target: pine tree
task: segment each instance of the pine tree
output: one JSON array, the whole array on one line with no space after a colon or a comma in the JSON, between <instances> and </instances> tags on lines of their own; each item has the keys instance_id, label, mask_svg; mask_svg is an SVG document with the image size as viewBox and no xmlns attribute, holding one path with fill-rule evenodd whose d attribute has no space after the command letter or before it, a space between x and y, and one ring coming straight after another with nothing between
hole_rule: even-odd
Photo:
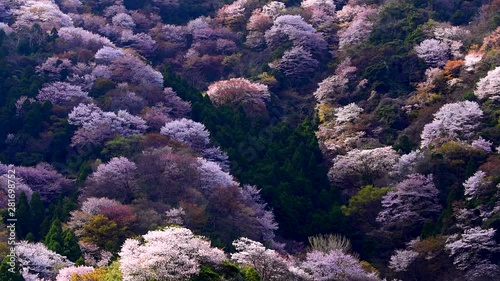
<instances>
[{"instance_id":1,"label":"pine tree","mask_svg":"<svg viewBox=\"0 0 500 281\"><path fill-rule=\"evenodd\" d=\"M50 229L45 238L44 244L48 247L47 248L60 254L63 254L63 238L62 227L61 223L59 219L55 219L52 223Z\"/></svg>"},{"instance_id":2,"label":"pine tree","mask_svg":"<svg viewBox=\"0 0 500 281\"><path fill-rule=\"evenodd\" d=\"M16 233L19 239L24 239L29 232L31 232L32 221L32 217L30 208L26 194L23 192L20 196L19 201L17 204L16 213L16 217L17 221L16 226Z\"/></svg>"},{"instance_id":3,"label":"pine tree","mask_svg":"<svg viewBox=\"0 0 500 281\"><path fill-rule=\"evenodd\" d=\"M63 251L62 255L66 256L70 260L74 262L75 262L80 258L82 257L82 253L80 248L78 244L78 240L75 235L71 230L68 229L63 232Z\"/></svg>"},{"instance_id":4,"label":"pine tree","mask_svg":"<svg viewBox=\"0 0 500 281\"><path fill-rule=\"evenodd\" d=\"M14 269L15 273L10 272L9 269L12 267L9 263L9 259L5 258L0 265L0 280L5 281L24 281L24 279L20 273L20 269L18 264L16 262Z\"/></svg>"},{"instance_id":5,"label":"pine tree","mask_svg":"<svg viewBox=\"0 0 500 281\"><path fill-rule=\"evenodd\" d=\"M32 216L32 234L34 235L35 241L37 241L41 238L40 233L41 229L41 225L44 219L44 205L40 198L40 194L36 191L32 196L30 203L30 205Z\"/></svg>"}]
</instances>

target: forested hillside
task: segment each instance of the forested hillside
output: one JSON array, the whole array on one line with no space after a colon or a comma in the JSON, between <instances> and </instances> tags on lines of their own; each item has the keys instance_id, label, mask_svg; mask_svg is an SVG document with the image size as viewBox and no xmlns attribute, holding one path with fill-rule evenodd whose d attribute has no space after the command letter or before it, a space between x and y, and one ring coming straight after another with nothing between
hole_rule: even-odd
<instances>
[{"instance_id":1,"label":"forested hillside","mask_svg":"<svg viewBox=\"0 0 500 281\"><path fill-rule=\"evenodd\" d=\"M399 281L500 281L500 0L459 0L283 0L0 0L0 217L0 280L123 281L224 281Z\"/></svg>"}]
</instances>

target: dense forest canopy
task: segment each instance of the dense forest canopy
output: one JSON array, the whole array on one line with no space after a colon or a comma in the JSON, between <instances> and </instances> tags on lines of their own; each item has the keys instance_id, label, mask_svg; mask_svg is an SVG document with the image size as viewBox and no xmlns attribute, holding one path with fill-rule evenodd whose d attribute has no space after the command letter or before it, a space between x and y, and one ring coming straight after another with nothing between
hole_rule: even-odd
<instances>
[{"instance_id":1,"label":"dense forest canopy","mask_svg":"<svg viewBox=\"0 0 500 281\"><path fill-rule=\"evenodd\" d=\"M455 281L500 280L500 1L398 0L207 0L0 0L0 217L0 280L113 281L166 280L327 281L426 280Z\"/></svg>"}]
</instances>

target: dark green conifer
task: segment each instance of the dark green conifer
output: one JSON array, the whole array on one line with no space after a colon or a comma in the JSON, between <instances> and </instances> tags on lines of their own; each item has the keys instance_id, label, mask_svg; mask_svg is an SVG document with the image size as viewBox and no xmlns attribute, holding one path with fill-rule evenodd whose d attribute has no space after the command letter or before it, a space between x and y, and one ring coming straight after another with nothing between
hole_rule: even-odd
<instances>
[{"instance_id":1,"label":"dark green conifer","mask_svg":"<svg viewBox=\"0 0 500 281\"><path fill-rule=\"evenodd\" d=\"M16 209L15 216L17 220L16 227L16 234L19 239L25 239L26 235L31 231L32 221L32 217L30 208L26 194L24 192L19 196L19 200L17 203Z\"/></svg>"}]
</instances>

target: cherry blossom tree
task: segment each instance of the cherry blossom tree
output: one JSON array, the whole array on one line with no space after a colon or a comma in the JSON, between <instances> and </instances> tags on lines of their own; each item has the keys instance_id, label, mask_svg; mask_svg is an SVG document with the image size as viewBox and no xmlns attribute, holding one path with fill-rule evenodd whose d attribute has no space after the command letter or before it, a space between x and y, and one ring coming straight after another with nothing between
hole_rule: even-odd
<instances>
[{"instance_id":1,"label":"cherry blossom tree","mask_svg":"<svg viewBox=\"0 0 500 281\"><path fill-rule=\"evenodd\" d=\"M449 54L449 48L448 44L436 39L426 39L414 48L416 53L418 57L423 59L427 63L431 66L436 67L440 67L444 66L448 58Z\"/></svg>"},{"instance_id":2,"label":"cherry blossom tree","mask_svg":"<svg viewBox=\"0 0 500 281\"><path fill-rule=\"evenodd\" d=\"M466 195L466 200L471 200L478 197L481 193L481 189L485 187L489 182L486 178L486 173L482 171L478 170L475 174L468 178L463 184L465 190L464 191L465 197Z\"/></svg>"},{"instance_id":3,"label":"cherry blossom tree","mask_svg":"<svg viewBox=\"0 0 500 281\"><path fill-rule=\"evenodd\" d=\"M124 50L113 47L108 46L104 46L96 52L95 57L94 55L95 59L98 63L106 64L110 64L115 60L119 58L121 58L125 56Z\"/></svg>"},{"instance_id":4,"label":"cherry blossom tree","mask_svg":"<svg viewBox=\"0 0 500 281\"><path fill-rule=\"evenodd\" d=\"M181 119L172 121L165 124L161 129L161 134L165 135L173 139L184 143L190 146L193 150L197 151L201 151L209 146L210 141L209 137L210 135L203 124L187 119L183 118Z\"/></svg>"},{"instance_id":5,"label":"cherry blossom tree","mask_svg":"<svg viewBox=\"0 0 500 281\"><path fill-rule=\"evenodd\" d=\"M417 169L418 165L422 163L425 158L425 154L420 150L412 151L410 153L402 155L399 160L395 165L392 172L391 171L391 176L398 178L406 178L407 175L417 173Z\"/></svg>"},{"instance_id":6,"label":"cherry blossom tree","mask_svg":"<svg viewBox=\"0 0 500 281\"><path fill-rule=\"evenodd\" d=\"M443 105L438 112L434 114L434 120L425 126L421 135L421 148L425 147L438 140L463 139L469 139L473 136L475 131L480 125L480 121L484 113L476 102L468 101L462 101L464 102L451 103Z\"/></svg>"},{"instance_id":7,"label":"cherry blossom tree","mask_svg":"<svg viewBox=\"0 0 500 281\"><path fill-rule=\"evenodd\" d=\"M395 271L397 272L406 271L413 262L414 261L415 261L418 256L418 252L417 252L413 250L396 250L392 256L391 255L390 263L389 267Z\"/></svg>"},{"instance_id":8,"label":"cherry blossom tree","mask_svg":"<svg viewBox=\"0 0 500 281\"><path fill-rule=\"evenodd\" d=\"M128 29L133 29L136 25L134 22L134 21L131 16L125 13L119 13L112 17L112 21L113 25L123 28Z\"/></svg>"},{"instance_id":9,"label":"cherry blossom tree","mask_svg":"<svg viewBox=\"0 0 500 281\"><path fill-rule=\"evenodd\" d=\"M481 137L480 138L473 141L472 141L471 145L474 147L481 149L487 152L491 152L492 150L493 143L490 141L486 140Z\"/></svg>"},{"instance_id":10,"label":"cherry blossom tree","mask_svg":"<svg viewBox=\"0 0 500 281\"><path fill-rule=\"evenodd\" d=\"M118 89L111 90L106 93L106 95L110 100L109 104L109 109L114 112L121 110L125 110L132 114L136 114L142 111L146 105L146 101L140 96L139 96L134 92L132 92L126 87L121 88L119 84Z\"/></svg>"},{"instance_id":11,"label":"cherry blossom tree","mask_svg":"<svg viewBox=\"0 0 500 281\"><path fill-rule=\"evenodd\" d=\"M390 147L383 147L379 148L364 150L355 149L350 151L345 155L339 155L333 160L334 164L329 172L329 176L334 182L343 183L349 183L358 185L360 179L364 184L368 184L384 175L391 170L399 158L396 152ZM344 188L344 184L338 187Z\"/></svg>"},{"instance_id":12,"label":"cherry blossom tree","mask_svg":"<svg viewBox=\"0 0 500 281\"><path fill-rule=\"evenodd\" d=\"M111 159L108 163L99 165L94 173L91 174L87 181L83 190L83 196L87 198L90 197L106 197L117 200L121 202L128 203L131 201L132 195L137 185L135 180L137 167L135 163L124 157L116 157Z\"/></svg>"},{"instance_id":13,"label":"cherry blossom tree","mask_svg":"<svg viewBox=\"0 0 500 281\"><path fill-rule=\"evenodd\" d=\"M17 260L20 264L23 277L27 280L54 280L56 277L59 269L74 265L66 258L50 250L42 243L30 243L26 241L19 241L15 247L15 251L17 258Z\"/></svg>"},{"instance_id":14,"label":"cherry blossom tree","mask_svg":"<svg viewBox=\"0 0 500 281\"><path fill-rule=\"evenodd\" d=\"M286 258L281 256L278 252L270 249L266 249L261 243L243 237L234 241L233 245L236 249L236 253L231 254L231 260L240 265L252 266L257 272L259 274L260 280L264 281L279 280L298 280L298 277L294 273L291 263Z\"/></svg>"},{"instance_id":15,"label":"cherry blossom tree","mask_svg":"<svg viewBox=\"0 0 500 281\"><path fill-rule=\"evenodd\" d=\"M272 211L268 209L267 205L261 197L260 191L256 186L252 185L244 185L241 189L241 195L246 205L252 209L260 224L262 239L263 241L270 242L275 238L274 231L278 230L278 225L274 219L274 215Z\"/></svg>"},{"instance_id":16,"label":"cherry blossom tree","mask_svg":"<svg viewBox=\"0 0 500 281\"><path fill-rule=\"evenodd\" d=\"M20 166L16 167L16 174L23 180L24 184L28 185L34 192L39 192L43 200L47 201L59 194L63 191L69 188L72 183L72 181L66 178L55 170L55 168L50 165L46 163L40 163L33 167L26 167Z\"/></svg>"},{"instance_id":17,"label":"cherry blossom tree","mask_svg":"<svg viewBox=\"0 0 500 281\"><path fill-rule=\"evenodd\" d=\"M186 213L182 207L178 207L180 208L173 208L168 210L165 214L167 218L166 220L168 223L177 225L182 226L184 225L184 221L183 217L187 214Z\"/></svg>"},{"instance_id":18,"label":"cherry blossom tree","mask_svg":"<svg viewBox=\"0 0 500 281\"><path fill-rule=\"evenodd\" d=\"M274 21L273 25L265 34L266 42L270 48L275 48L288 41L292 42L294 47L300 47L304 50L316 56L321 56L327 48L327 44L321 34L316 31L313 26L305 22L301 16L295 15L285 15L277 17Z\"/></svg>"},{"instance_id":19,"label":"cherry blossom tree","mask_svg":"<svg viewBox=\"0 0 500 281\"><path fill-rule=\"evenodd\" d=\"M81 249L83 256L86 265L97 266L102 267L107 266L113 257L112 253L108 251L100 249L98 246L92 243L88 242L79 241L79 245Z\"/></svg>"},{"instance_id":20,"label":"cherry blossom tree","mask_svg":"<svg viewBox=\"0 0 500 281\"><path fill-rule=\"evenodd\" d=\"M59 5L62 11L66 13L71 12L77 12L80 7L82 6L82 2L79 0L62 0Z\"/></svg>"},{"instance_id":21,"label":"cherry blossom tree","mask_svg":"<svg viewBox=\"0 0 500 281\"><path fill-rule=\"evenodd\" d=\"M151 90L155 92L157 91L160 92L163 88L163 78L162 74L154 69L149 65L145 63L137 57L131 54L127 53L124 56L113 60L109 67L112 74L112 78L120 82L127 82L141 85L142 86L147 89L146 86L150 87Z\"/></svg>"},{"instance_id":22,"label":"cherry blossom tree","mask_svg":"<svg viewBox=\"0 0 500 281\"><path fill-rule=\"evenodd\" d=\"M417 225L421 225L425 221L431 219L442 209L438 201L438 194L439 192L434 184L432 175L425 176L420 174L411 174L404 180L396 185L396 189L387 193L382 200L382 205L384 209L378 214L377 221L383 224L384 228L391 228L408 227Z\"/></svg>"},{"instance_id":23,"label":"cherry blossom tree","mask_svg":"<svg viewBox=\"0 0 500 281\"><path fill-rule=\"evenodd\" d=\"M468 52L470 53L466 55L464 59L464 62L465 70L469 71L473 71L476 64L477 64L482 60L483 56L483 54L474 52Z\"/></svg>"},{"instance_id":24,"label":"cherry blossom tree","mask_svg":"<svg viewBox=\"0 0 500 281\"><path fill-rule=\"evenodd\" d=\"M73 66L70 60L66 59L61 59L54 56L49 58L42 64L36 67L37 72L41 74L46 74L50 79L59 80L66 78L62 76L67 76L71 70Z\"/></svg>"},{"instance_id":25,"label":"cherry blossom tree","mask_svg":"<svg viewBox=\"0 0 500 281\"><path fill-rule=\"evenodd\" d=\"M493 70L489 71L485 77L480 79L478 83L477 82L477 87L474 93L479 99L483 99L487 98L495 100L500 98L500 65Z\"/></svg>"},{"instance_id":26,"label":"cherry blossom tree","mask_svg":"<svg viewBox=\"0 0 500 281\"><path fill-rule=\"evenodd\" d=\"M339 250L334 250L327 253L318 251L314 251L307 253L305 261L300 266L304 271L308 273L310 280L319 281L327 281L331 280L346 281L356 280L371 281L381 280L374 274L364 271L359 261L354 257Z\"/></svg>"},{"instance_id":27,"label":"cherry blossom tree","mask_svg":"<svg viewBox=\"0 0 500 281\"><path fill-rule=\"evenodd\" d=\"M219 147L208 147L202 151L202 154L203 158L207 159L207 160L215 162L220 166L223 171L228 172L230 171L230 165L229 158L226 152L224 151Z\"/></svg>"},{"instance_id":28,"label":"cherry blossom tree","mask_svg":"<svg viewBox=\"0 0 500 281\"><path fill-rule=\"evenodd\" d=\"M80 86L75 86L65 82L52 82L54 83L45 84L39 92L37 99L42 102L50 101L53 105L64 106L74 106L78 104L83 102L87 102L91 100L87 93L82 90Z\"/></svg>"},{"instance_id":29,"label":"cherry blossom tree","mask_svg":"<svg viewBox=\"0 0 500 281\"><path fill-rule=\"evenodd\" d=\"M336 125L341 125L355 121L364 110L360 107L355 104L356 103L352 103L342 107L338 107L335 111L335 121Z\"/></svg>"},{"instance_id":30,"label":"cherry blossom tree","mask_svg":"<svg viewBox=\"0 0 500 281\"><path fill-rule=\"evenodd\" d=\"M244 14L248 0L237 0L220 8L217 12L216 20L224 24L229 26L237 24L243 20L244 20L245 14Z\"/></svg>"},{"instance_id":31,"label":"cherry blossom tree","mask_svg":"<svg viewBox=\"0 0 500 281\"><path fill-rule=\"evenodd\" d=\"M145 33L141 33L133 34L133 32L129 30L126 30L121 33L120 42L125 46L129 46L143 55L147 56L152 55L156 48L156 42L150 35Z\"/></svg>"},{"instance_id":32,"label":"cherry blossom tree","mask_svg":"<svg viewBox=\"0 0 500 281\"><path fill-rule=\"evenodd\" d=\"M56 3L48 0L37 0L39 1L29 0L22 3L20 8L14 11L14 15L16 16L16 20L13 26L16 28L23 26L30 28L35 24L39 24L44 31L49 31L53 28L69 27L73 26L71 18L60 10Z\"/></svg>"},{"instance_id":33,"label":"cherry blossom tree","mask_svg":"<svg viewBox=\"0 0 500 281\"><path fill-rule=\"evenodd\" d=\"M136 135L144 133L147 128L146 123L142 118L129 114L127 111L123 110L118 111L118 113L108 112L104 112L94 104L79 104L69 113L68 118L69 124L78 126L80 127L75 133L72 139L72 146L79 146L89 144L98 144L111 139L116 135L127 136Z\"/></svg>"},{"instance_id":34,"label":"cherry blossom tree","mask_svg":"<svg viewBox=\"0 0 500 281\"><path fill-rule=\"evenodd\" d=\"M368 38L373 28L373 22L369 19L378 12L376 11L378 10L370 8L357 6L361 7L353 13L355 15L350 23L345 26L338 32L339 40L339 48L345 48L346 46L353 45L363 42ZM343 8L349 7L348 5Z\"/></svg>"},{"instance_id":35,"label":"cherry blossom tree","mask_svg":"<svg viewBox=\"0 0 500 281\"><path fill-rule=\"evenodd\" d=\"M269 64L270 67L275 68L281 71L289 78L293 80L299 80L309 76L314 73L318 66L319 66L319 62L315 59L313 57L311 53L307 51L302 47L294 47L291 49L286 51L281 59L274 63Z\"/></svg>"},{"instance_id":36,"label":"cherry blossom tree","mask_svg":"<svg viewBox=\"0 0 500 281\"><path fill-rule=\"evenodd\" d=\"M332 75L324 80L318 84L318 88L313 94L317 101L322 104L327 103L331 103L335 101L344 94L347 90L347 85L349 81L346 77L344 77L337 75Z\"/></svg>"},{"instance_id":37,"label":"cherry blossom tree","mask_svg":"<svg viewBox=\"0 0 500 281\"><path fill-rule=\"evenodd\" d=\"M150 108L146 108L144 113L142 117L147 123L148 127L155 130L160 130L163 125L168 122L172 121L172 119L167 115L168 110L162 105L164 104L159 104Z\"/></svg>"},{"instance_id":38,"label":"cherry blossom tree","mask_svg":"<svg viewBox=\"0 0 500 281\"><path fill-rule=\"evenodd\" d=\"M167 227L163 230L157 231L150 231L143 236L143 242L133 239L127 239L123 245L119 254L121 258L120 269L123 274L123 281L142 280L188 280L200 271L200 265L205 263L218 264L226 259L222 250L210 247L210 242L203 237L196 236L187 228Z\"/></svg>"},{"instance_id":39,"label":"cherry blossom tree","mask_svg":"<svg viewBox=\"0 0 500 281\"><path fill-rule=\"evenodd\" d=\"M333 0L303 0L301 3L301 7L311 12L312 15L311 18L312 23L317 26L328 21L332 21L334 19L336 6Z\"/></svg>"},{"instance_id":40,"label":"cherry blossom tree","mask_svg":"<svg viewBox=\"0 0 500 281\"><path fill-rule=\"evenodd\" d=\"M74 276L83 275L94 271L94 268L89 266L72 266L61 269L55 280L58 281L66 281L73 280Z\"/></svg>"},{"instance_id":41,"label":"cherry blossom tree","mask_svg":"<svg viewBox=\"0 0 500 281\"><path fill-rule=\"evenodd\" d=\"M256 113L265 111L266 107L265 103L270 100L270 94L267 86L259 83L253 83L246 79L242 78L231 78L233 79L215 82L208 87L207 94L215 105L218 106L226 104L236 107L241 105L248 113Z\"/></svg>"},{"instance_id":42,"label":"cherry blossom tree","mask_svg":"<svg viewBox=\"0 0 500 281\"><path fill-rule=\"evenodd\" d=\"M358 14L367 9L367 7L363 5L354 5L348 4L343 6L341 10L336 11L336 16L338 21L341 25L345 25L352 21L355 17Z\"/></svg>"},{"instance_id":43,"label":"cherry blossom tree","mask_svg":"<svg viewBox=\"0 0 500 281\"><path fill-rule=\"evenodd\" d=\"M59 42L60 42L59 46L61 47L70 49L75 47L75 46L96 51L105 46L114 47L114 44L107 38L83 29L76 27L63 27L58 30Z\"/></svg>"},{"instance_id":44,"label":"cherry blossom tree","mask_svg":"<svg viewBox=\"0 0 500 281\"><path fill-rule=\"evenodd\" d=\"M500 248L495 239L495 234L496 230L491 228L487 229L481 229L479 226L474 228L466 229L462 234L458 235L456 234L449 237L446 241L445 248L453 259L454 264L458 269L466 271L472 275L476 275L484 277L487 276L492 277L497 276L500 271L499 267L492 262L493 255L500 252Z\"/></svg>"},{"instance_id":45,"label":"cherry blossom tree","mask_svg":"<svg viewBox=\"0 0 500 281\"><path fill-rule=\"evenodd\" d=\"M250 31L256 31L263 35L263 32L267 31L273 24L273 18L270 16L263 13L261 9L257 9L252 12L252 14L247 23L247 29Z\"/></svg>"},{"instance_id":46,"label":"cherry blossom tree","mask_svg":"<svg viewBox=\"0 0 500 281\"><path fill-rule=\"evenodd\" d=\"M104 15L109 18L111 18L116 15L120 13L126 13L127 11L126 7L122 4L120 2L116 2L112 0L100 0L101 4L107 5L111 5L104 9ZM103 3L103 2L107 2L108 3Z\"/></svg>"},{"instance_id":47,"label":"cherry blossom tree","mask_svg":"<svg viewBox=\"0 0 500 281\"><path fill-rule=\"evenodd\" d=\"M109 208L121 205L117 200L111 199L104 197L98 198L94 197L90 197L85 200L82 204L81 211L85 212L92 215L100 214L103 208Z\"/></svg>"},{"instance_id":48,"label":"cherry blossom tree","mask_svg":"<svg viewBox=\"0 0 500 281\"><path fill-rule=\"evenodd\" d=\"M188 46L187 36L188 32L186 27L182 26L170 25L165 25L159 24L151 29L149 33L152 37L157 43L157 48L163 52L168 57L174 56L178 52L187 48Z\"/></svg>"},{"instance_id":49,"label":"cherry blossom tree","mask_svg":"<svg viewBox=\"0 0 500 281\"><path fill-rule=\"evenodd\" d=\"M163 104L168 110L168 115L173 118L179 118L186 117L190 113L191 109L191 103L186 101L182 100L172 88L168 87L163 89L164 99Z\"/></svg>"},{"instance_id":50,"label":"cherry blossom tree","mask_svg":"<svg viewBox=\"0 0 500 281\"><path fill-rule=\"evenodd\" d=\"M283 2L275 1L271 1L263 6L262 9L262 13L275 19L278 17L285 11L286 7L284 3Z\"/></svg>"},{"instance_id":51,"label":"cherry blossom tree","mask_svg":"<svg viewBox=\"0 0 500 281\"><path fill-rule=\"evenodd\" d=\"M232 185L238 185L233 178L229 173L223 171L217 163L210 161L205 160L205 159L200 157L198 160L199 165L198 170L201 182L201 186L200 187L202 191L206 192L210 192L212 188L219 187L226 187Z\"/></svg>"}]
</instances>

